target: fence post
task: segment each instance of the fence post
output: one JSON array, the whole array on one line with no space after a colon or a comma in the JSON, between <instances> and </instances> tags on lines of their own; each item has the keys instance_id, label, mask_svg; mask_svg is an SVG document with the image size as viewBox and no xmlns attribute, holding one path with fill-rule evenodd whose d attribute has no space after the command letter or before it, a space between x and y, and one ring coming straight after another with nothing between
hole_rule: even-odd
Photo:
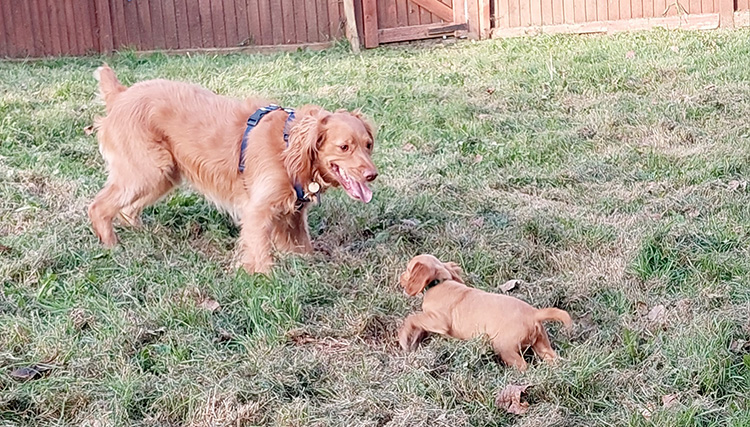
<instances>
[{"instance_id":1,"label":"fence post","mask_svg":"<svg viewBox=\"0 0 750 427\"><path fill-rule=\"evenodd\" d=\"M352 51L355 53L360 53L360 42L355 17L354 0L343 0L346 22L346 34L351 46Z\"/></svg>"},{"instance_id":2,"label":"fence post","mask_svg":"<svg viewBox=\"0 0 750 427\"><path fill-rule=\"evenodd\" d=\"M734 0L719 0L719 23L720 27L725 28L734 28L734 13L735 11Z\"/></svg>"}]
</instances>

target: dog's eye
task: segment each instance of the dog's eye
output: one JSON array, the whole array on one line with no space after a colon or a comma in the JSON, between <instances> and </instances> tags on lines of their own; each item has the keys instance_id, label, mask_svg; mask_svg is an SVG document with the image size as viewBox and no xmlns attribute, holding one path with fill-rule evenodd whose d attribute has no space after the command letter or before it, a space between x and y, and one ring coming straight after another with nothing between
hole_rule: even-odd
<instances>
[{"instance_id":1,"label":"dog's eye","mask_svg":"<svg viewBox=\"0 0 750 427\"><path fill-rule=\"evenodd\" d=\"M366 146L367 150L371 150L372 148L372 143L370 142L368 142Z\"/></svg>"},{"instance_id":2,"label":"dog's eye","mask_svg":"<svg viewBox=\"0 0 750 427\"><path fill-rule=\"evenodd\" d=\"M348 151L349 147L349 146L345 144L340 146L340 149L345 152Z\"/></svg>"}]
</instances>

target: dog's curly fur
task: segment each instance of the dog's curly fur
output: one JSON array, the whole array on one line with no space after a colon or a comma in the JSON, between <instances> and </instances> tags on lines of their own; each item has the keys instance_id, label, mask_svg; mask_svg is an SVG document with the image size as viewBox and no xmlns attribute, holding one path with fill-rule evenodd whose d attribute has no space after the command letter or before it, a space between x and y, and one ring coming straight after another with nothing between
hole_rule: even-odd
<instances>
[{"instance_id":1,"label":"dog's curly fur","mask_svg":"<svg viewBox=\"0 0 750 427\"><path fill-rule=\"evenodd\" d=\"M259 108L270 103L260 99L237 100L221 96L195 85L167 80L151 80L138 83L128 88L121 84L112 70L105 64L96 71L100 94L106 105L107 117L97 118L95 124L101 153L108 166L108 180L87 211L95 232L104 245L110 247L118 243L112 220L118 216L126 224L138 227L142 210L157 201L185 179L209 199L228 212L241 225L240 246L243 265L248 272L268 273L272 265L271 245L281 250L305 253L312 250L307 223L307 204L300 205L293 187L296 182L306 189L314 182L320 186L320 192L341 185L353 199L369 202L373 194L366 184L378 175L371 158L374 136L372 125L357 111L328 112L320 107L308 105L298 109L291 125L288 148L282 136L287 116L281 109L267 114L250 133L245 158L245 171L241 174L238 169L242 138L248 117Z\"/></svg>"}]
</instances>

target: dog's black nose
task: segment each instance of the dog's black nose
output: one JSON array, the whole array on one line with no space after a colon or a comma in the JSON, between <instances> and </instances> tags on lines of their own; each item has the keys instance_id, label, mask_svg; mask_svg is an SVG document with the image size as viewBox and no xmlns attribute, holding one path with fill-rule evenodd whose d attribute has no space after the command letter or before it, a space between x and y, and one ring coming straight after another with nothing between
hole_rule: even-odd
<instances>
[{"instance_id":1,"label":"dog's black nose","mask_svg":"<svg viewBox=\"0 0 750 427\"><path fill-rule=\"evenodd\" d=\"M370 171L365 171L363 175L366 181L370 182L376 179L378 175L378 172L375 170L368 170Z\"/></svg>"}]
</instances>

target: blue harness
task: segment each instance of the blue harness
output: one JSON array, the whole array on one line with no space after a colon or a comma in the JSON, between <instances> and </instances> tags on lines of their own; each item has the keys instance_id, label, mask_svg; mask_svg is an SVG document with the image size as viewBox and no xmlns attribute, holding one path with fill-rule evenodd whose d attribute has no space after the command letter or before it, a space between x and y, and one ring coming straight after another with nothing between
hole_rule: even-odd
<instances>
[{"instance_id":1,"label":"blue harness","mask_svg":"<svg viewBox=\"0 0 750 427\"><path fill-rule=\"evenodd\" d=\"M241 174L245 169L245 154L248 142L248 136L252 130L266 114L278 110L282 110L289 115L285 123L283 131L283 138L288 148L289 140L289 128L291 123L295 117L294 109L288 108L283 108L275 104L271 104L265 107L262 107L257 110L249 117L245 131L242 138L238 169ZM304 189L300 183L295 183L293 186L296 194L298 203L303 204L311 201L304 193Z\"/></svg>"}]
</instances>

